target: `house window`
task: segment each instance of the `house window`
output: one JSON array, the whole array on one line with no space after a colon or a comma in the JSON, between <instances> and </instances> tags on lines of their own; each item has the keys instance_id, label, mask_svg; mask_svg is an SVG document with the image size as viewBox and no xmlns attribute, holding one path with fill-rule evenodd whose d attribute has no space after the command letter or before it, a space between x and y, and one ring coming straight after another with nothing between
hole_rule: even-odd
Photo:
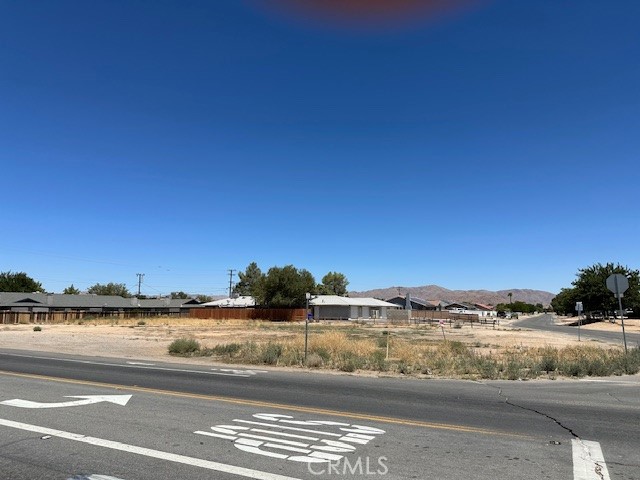
<instances>
[{"instance_id":1,"label":"house window","mask_svg":"<svg viewBox=\"0 0 640 480\"><path fill-rule=\"evenodd\" d=\"M358 308L358 318L362 318L363 314L363 308L364 307L360 306Z\"/></svg>"}]
</instances>

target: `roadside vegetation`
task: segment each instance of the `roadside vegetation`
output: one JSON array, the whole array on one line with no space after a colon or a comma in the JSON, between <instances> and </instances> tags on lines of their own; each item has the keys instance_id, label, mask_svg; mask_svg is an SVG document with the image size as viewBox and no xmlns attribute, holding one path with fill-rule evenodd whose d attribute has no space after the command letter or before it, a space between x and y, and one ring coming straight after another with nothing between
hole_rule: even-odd
<instances>
[{"instance_id":1,"label":"roadside vegetation","mask_svg":"<svg viewBox=\"0 0 640 480\"><path fill-rule=\"evenodd\" d=\"M541 347L516 347L487 352L486 345L468 345L462 342L445 340L437 341L415 338L390 337L384 332L376 332L376 336L350 331L325 331L315 333L309 339L306 366L310 368L338 370L345 372L363 371L392 373L426 377L439 377L481 379L507 379L512 380L542 378L600 376L634 374L640 371L640 348L631 349L627 355L620 349L595 346ZM283 340L231 342L206 347L193 339L182 338L174 341L169 348L171 355L211 357L223 362L254 365L304 366L304 336L297 335Z\"/></svg>"}]
</instances>

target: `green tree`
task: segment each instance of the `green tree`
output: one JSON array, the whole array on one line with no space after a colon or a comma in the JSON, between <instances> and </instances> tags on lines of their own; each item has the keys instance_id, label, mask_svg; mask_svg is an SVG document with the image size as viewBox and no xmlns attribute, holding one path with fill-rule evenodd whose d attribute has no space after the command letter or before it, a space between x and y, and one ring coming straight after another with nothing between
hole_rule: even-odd
<instances>
[{"instance_id":1,"label":"green tree","mask_svg":"<svg viewBox=\"0 0 640 480\"><path fill-rule=\"evenodd\" d=\"M318 287L319 293L326 295L333 295L346 296L348 292L347 287L349 283L345 275L337 272L328 272L322 279L322 283Z\"/></svg>"},{"instance_id":2,"label":"green tree","mask_svg":"<svg viewBox=\"0 0 640 480\"><path fill-rule=\"evenodd\" d=\"M259 293L261 284L264 280L264 275L256 262L251 262L246 268L244 272L238 272L239 281L233 289L233 294L244 296L251 296L256 297Z\"/></svg>"},{"instance_id":3,"label":"green tree","mask_svg":"<svg viewBox=\"0 0 640 480\"><path fill-rule=\"evenodd\" d=\"M0 272L0 292L23 292L28 293L41 292L43 289L41 283L36 281L24 272L15 272L8 271L4 272Z\"/></svg>"},{"instance_id":4,"label":"green tree","mask_svg":"<svg viewBox=\"0 0 640 480\"><path fill-rule=\"evenodd\" d=\"M212 301L214 297L202 294L198 294L195 298L200 302L202 303L206 303Z\"/></svg>"},{"instance_id":5,"label":"green tree","mask_svg":"<svg viewBox=\"0 0 640 480\"><path fill-rule=\"evenodd\" d=\"M625 292L622 300L624 308L632 308L637 315L640 310L640 272L618 264L608 263L604 265L599 263L579 270L576 279L572 283L576 292L576 301L582 301L585 314L599 311L607 314L615 312L618 308L618 302L614 295L606 286L606 279L612 274L624 274L629 280L629 289Z\"/></svg>"},{"instance_id":6,"label":"green tree","mask_svg":"<svg viewBox=\"0 0 640 480\"><path fill-rule=\"evenodd\" d=\"M508 311L526 313L532 313L542 310L542 305L540 305L540 309L535 305L531 304L521 301L517 301L507 304L503 303L496 305L496 310L502 312Z\"/></svg>"},{"instance_id":7,"label":"green tree","mask_svg":"<svg viewBox=\"0 0 640 480\"><path fill-rule=\"evenodd\" d=\"M575 310L575 305L578 300L578 291L574 288L564 288L551 300L551 306L553 310L556 314L563 315L567 315L573 313Z\"/></svg>"},{"instance_id":8,"label":"green tree","mask_svg":"<svg viewBox=\"0 0 640 480\"><path fill-rule=\"evenodd\" d=\"M186 293L182 291L177 291L179 292L171 292L170 296L171 296L172 299L187 299L191 297Z\"/></svg>"},{"instance_id":9,"label":"green tree","mask_svg":"<svg viewBox=\"0 0 640 480\"><path fill-rule=\"evenodd\" d=\"M106 295L112 295L124 297L126 298L131 297L131 293L128 290L125 284L121 283L109 283L105 285L98 283L89 288L87 291L89 294Z\"/></svg>"},{"instance_id":10,"label":"green tree","mask_svg":"<svg viewBox=\"0 0 640 480\"><path fill-rule=\"evenodd\" d=\"M77 295L81 293L79 289L78 289L72 284L68 287L67 287L63 290L63 294L73 295Z\"/></svg>"},{"instance_id":11,"label":"green tree","mask_svg":"<svg viewBox=\"0 0 640 480\"><path fill-rule=\"evenodd\" d=\"M306 302L306 293L315 293L316 287L316 283L312 274L304 269L299 270L290 264L284 267L272 267L260 283L256 297L257 303L262 306L272 308L300 308L305 306Z\"/></svg>"}]
</instances>

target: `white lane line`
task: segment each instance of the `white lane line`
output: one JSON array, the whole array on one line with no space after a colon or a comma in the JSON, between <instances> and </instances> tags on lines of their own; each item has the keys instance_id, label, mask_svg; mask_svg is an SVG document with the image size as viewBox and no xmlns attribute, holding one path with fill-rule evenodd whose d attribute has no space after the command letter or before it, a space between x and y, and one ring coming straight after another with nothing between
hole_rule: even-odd
<instances>
[{"instance_id":1,"label":"white lane line","mask_svg":"<svg viewBox=\"0 0 640 480\"><path fill-rule=\"evenodd\" d=\"M289 477L231 465L186 456L117 442L49 428L4 419L0 419L0 426L23 430L88 444L104 448L135 454L210 470L222 472L259 480L300 480L293 477Z\"/></svg>"},{"instance_id":2,"label":"white lane line","mask_svg":"<svg viewBox=\"0 0 640 480\"><path fill-rule=\"evenodd\" d=\"M582 439L572 439L573 464L574 480L611 480L608 471L599 442L580 440Z\"/></svg>"},{"instance_id":3,"label":"white lane line","mask_svg":"<svg viewBox=\"0 0 640 480\"><path fill-rule=\"evenodd\" d=\"M218 371L209 371L193 370L173 368L166 367L148 366L129 364L120 364L82 360L28 355L16 354L0 353L0 355L5 356L59 361L92 365L107 366L126 368L165 371L183 373L193 373L207 375L230 376L235 377L250 378L252 374L244 374L230 373Z\"/></svg>"},{"instance_id":4,"label":"white lane line","mask_svg":"<svg viewBox=\"0 0 640 480\"><path fill-rule=\"evenodd\" d=\"M148 366L155 366L155 364L151 363L139 362L127 361L126 363L130 365Z\"/></svg>"}]
</instances>

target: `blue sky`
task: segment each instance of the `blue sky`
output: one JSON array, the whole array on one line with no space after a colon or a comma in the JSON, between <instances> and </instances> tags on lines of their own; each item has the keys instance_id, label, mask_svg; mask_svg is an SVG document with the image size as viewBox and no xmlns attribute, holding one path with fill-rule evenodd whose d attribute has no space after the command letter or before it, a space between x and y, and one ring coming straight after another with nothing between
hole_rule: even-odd
<instances>
[{"instance_id":1,"label":"blue sky","mask_svg":"<svg viewBox=\"0 0 640 480\"><path fill-rule=\"evenodd\" d=\"M0 150L3 232L0 236L0 271L25 271L56 293L72 283L83 290L94 283L119 282L137 289L136 273L145 273L142 292L150 295L178 290L221 295L228 285L227 269L243 269L254 260L264 269L289 264L312 271L318 281L330 270L346 273L352 290L433 284L453 289L491 289L530 288L556 291L569 285L579 268L608 260L640 268L638 188L640 177L640 2L483 0L470 8L434 17L413 15L411 21L365 25L273 9L264 1L5 1L0 4Z\"/></svg>"}]
</instances>

